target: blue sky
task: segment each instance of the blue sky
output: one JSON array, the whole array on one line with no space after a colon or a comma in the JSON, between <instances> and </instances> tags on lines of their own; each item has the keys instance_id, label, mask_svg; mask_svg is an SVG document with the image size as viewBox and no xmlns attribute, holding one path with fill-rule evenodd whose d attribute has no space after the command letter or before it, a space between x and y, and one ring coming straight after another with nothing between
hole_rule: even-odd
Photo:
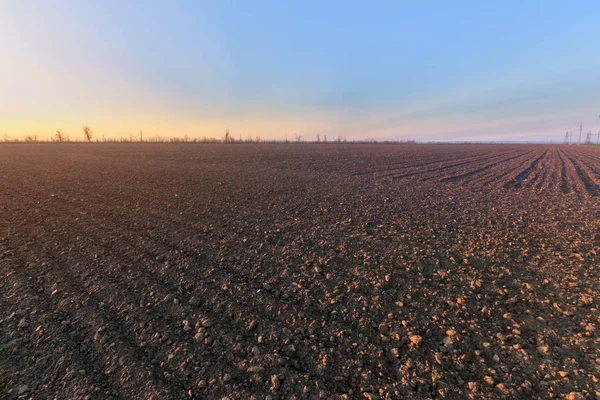
<instances>
[{"instance_id":1,"label":"blue sky","mask_svg":"<svg viewBox=\"0 0 600 400\"><path fill-rule=\"evenodd\" d=\"M553 1L500 2L296 1L55 1L9 0L0 3L0 47L3 51L0 74L0 133L18 137L35 132L44 138L59 128L75 139L84 123L106 137L128 136L143 130L147 136L221 136L227 126L235 135L281 138L299 133L312 140L317 133L331 137L432 140L562 140L565 131L583 122L585 131L600 130L600 3L592 0L572 3Z\"/></svg>"}]
</instances>

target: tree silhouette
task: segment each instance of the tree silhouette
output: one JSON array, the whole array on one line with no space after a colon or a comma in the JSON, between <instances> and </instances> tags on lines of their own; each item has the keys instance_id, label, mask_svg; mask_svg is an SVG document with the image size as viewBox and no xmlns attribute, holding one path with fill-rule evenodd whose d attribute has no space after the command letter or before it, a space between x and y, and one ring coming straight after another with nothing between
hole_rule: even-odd
<instances>
[{"instance_id":1,"label":"tree silhouette","mask_svg":"<svg viewBox=\"0 0 600 400\"><path fill-rule=\"evenodd\" d=\"M85 126L82 128L84 133L85 139L89 142L91 142L93 136L93 132L92 131L89 127L90 126Z\"/></svg>"}]
</instances>

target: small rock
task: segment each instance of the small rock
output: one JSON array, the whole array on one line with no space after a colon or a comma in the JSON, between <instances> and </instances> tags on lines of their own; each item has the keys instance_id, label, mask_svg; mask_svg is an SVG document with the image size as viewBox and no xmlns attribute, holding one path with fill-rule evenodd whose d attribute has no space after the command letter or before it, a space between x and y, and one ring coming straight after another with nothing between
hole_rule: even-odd
<instances>
[{"instance_id":1,"label":"small rock","mask_svg":"<svg viewBox=\"0 0 600 400\"><path fill-rule=\"evenodd\" d=\"M416 347L419 347L422 341L422 337L419 335L410 335L409 338L410 342Z\"/></svg>"},{"instance_id":2,"label":"small rock","mask_svg":"<svg viewBox=\"0 0 600 400\"><path fill-rule=\"evenodd\" d=\"M383 322L378 325L378 329L381 334L385 335L389 332L389 328L387 324L384 322Z\"/></svg>"},{"instance_id":3,"label":"small rock","mask_svg":"<svg viewBox=\"0 0 600 400\"><path fill-rule=\"evenodd\" d=\"M364 395L364 397L369 400L379 400L380 398L379 396L373 393L370 393L366 392L362 394Z\"/></svg>"},{"instance_id":4,"label":"small rock","mask_svg":"<svg viewBox=\"0 0 600 400\"><path fill-rule=\"evenodd\" d=\"M207 385L207 384L205 380L199 380L197 384L198 388L202 388L201 389L206 387Z\"/></svg>"},{"instance_id":5,"label":"small rock","mask_svg":"<svg viewBox=\"0 0 600 400\"><path fill-rule=\"evenodd\" d=\"M280 385L280 381L277 375L272 375L271 378L272 389L276 390L279 389Z\"/></svg>"},{"instance_id":6,"label":"small rock","mask_svg":"<svg viewBox=\"0 0 600 400\"><path fill-rule=\"evenodd\" d=\"M22 395L28 391L28 386L26 385L22 385L18 387L17 392L19 396Z\"/></svg>"},{"instance_id":7,"label":"small rock","mask_svg":"<svg viewBox=\"0 0 600 400\"><path fill-rule=\"evenodd\" d=\"M537 351L542 354L546 354L548 353L550 349L548 345L541 345L537 347Z\"/></svg>"},{"instance_id":8,"label":"small rock","mask_svg":"<svg viewBox=\"0 0 600 400\"><path fill-rule=\"evenodd\" d=\"M393 348L391 349L391 353L394 357L398 358L400 357L400 353L398 348Z\"/></svg>"},{"instance_id":9,"label":"small rock","mask_svg":"<svg viewBox=\"0 0 600 400\"><path fill-rule=\"evenodd\" d=\"M210 319L206 319L202 321L201 326L205 328L208 328L212 326L213 324L211 320Z\"/></svg>"},{"instance_id":10,"label":"small rock","mask_svg":"<svg viewBox=\"0 0 600 400\"><path fill-rule=\"evenodd\" d=\"M252 366L247 369L247 371L250 373L260 373L264 372L264 367L260 366Z\"/></svg>"},{"instance_id":11,"label":"small rock","mask_svg":"<svg viewBox=\"0 0 600 400\"><path fill-rule=\"evenodd\" d=\"M25 319L24 317L23 320L22 318L18 324L18 327L21 328L25 328L29 327L29 324Z\"/></svg>"},{"instance_id":12,"label":"small rock","mask_svg":"<svg viewBox=\"0 0 600 400\"><path fill-rule=\"evenodd\" d=\"M191 306L195 306L199 304L199 300L195 297L191 297L188 302Z\"/></svg>"},{"instance_id":13,"label":"small rock","mask_svg":"<svg viewBox=\"0 0 600 400\"><path fill-rule=\"evenodd\" d=\"M567 400L584 400L584 398L585 398L583 394L578 392L570 392L566 397Z\"/></svg>"},{"instance_id":14,"label":"small rock","mask_svg":"<svg viewBox=\"0 0 600 400\"><path fill-rule=\"evenodd\" d=\"M248 327L248 331L253 332L256 328L258 324L256 320L252 320L249 324Z\"/></svg>"}]
</instances>

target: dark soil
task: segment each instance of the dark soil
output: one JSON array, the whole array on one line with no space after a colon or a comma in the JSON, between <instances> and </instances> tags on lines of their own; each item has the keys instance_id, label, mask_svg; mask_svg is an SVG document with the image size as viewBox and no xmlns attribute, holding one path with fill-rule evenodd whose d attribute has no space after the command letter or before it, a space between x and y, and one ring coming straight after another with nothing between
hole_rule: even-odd
<instances>
[{"instance_id":1,"label":"dark soil","mask_svg":"<svg viewBox=\"0 0 600 400\"><path fill-rule=\"evenodd\" d=\"M8 144L0 147L0 398L229 399L569 398L590 399L600 397L600 250L600 148L588 146L463 145L322 145Z\"/></svg>"}]
</instances>

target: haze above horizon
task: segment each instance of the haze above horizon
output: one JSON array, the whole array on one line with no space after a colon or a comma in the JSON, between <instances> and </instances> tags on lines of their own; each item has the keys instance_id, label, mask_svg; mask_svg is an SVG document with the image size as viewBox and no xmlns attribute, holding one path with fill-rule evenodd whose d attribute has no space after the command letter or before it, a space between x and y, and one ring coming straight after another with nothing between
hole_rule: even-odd
<instances>
[{"instance_id":1,"label":"haze above horizon","mask_svg":"<svg viewBox=\"0 0 600 400\"><path fill-rule=\"evenodd\" d=\"M48 139L58 128L73 138L81 136L81 125L90 125L96 134L111 138L126 137L142 130L146 137L221 137L227 127L235 137L290 138L297 133L311 141L317 134L357 140L372 138L381 140L408 139L420 141L562 141L566 130L576 130L582 121L584 132L600 130L600 3L591 0L574 3L553 1L503 2L368 2L346 1L316 2L296 1L216 2L194 1L43 1L0 1L0 135L20 138L33 133Z\"/></svg>"}]
</instances>

